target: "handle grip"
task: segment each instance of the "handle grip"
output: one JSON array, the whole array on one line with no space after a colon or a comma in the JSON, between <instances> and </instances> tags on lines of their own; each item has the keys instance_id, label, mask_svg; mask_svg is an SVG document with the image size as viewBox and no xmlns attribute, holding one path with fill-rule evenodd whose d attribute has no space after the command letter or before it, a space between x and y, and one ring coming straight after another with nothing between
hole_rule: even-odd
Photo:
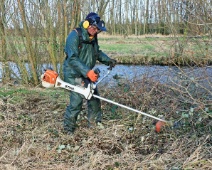
<instances>
[{"instance_id":1,"label":"handle grip","mask_svg":"<svg viewBox=\"0 0 212 170\"><path fill-rule=\"evenodd\" d=\"M94 70L94 74L95 73L99 75L100 74L100 70L101 69L97 68Z\"/></svg>"},{"instance_id":2,"label":"handle grip","mask_svg":"<svg viewBox=\"0 0 212 170\"><path fill-rule=\"evenodd\" d=\"M113 67L111 66L113 65L109 65L109 67L107 69L111 71Z\"/></svg>"}]
</instances>

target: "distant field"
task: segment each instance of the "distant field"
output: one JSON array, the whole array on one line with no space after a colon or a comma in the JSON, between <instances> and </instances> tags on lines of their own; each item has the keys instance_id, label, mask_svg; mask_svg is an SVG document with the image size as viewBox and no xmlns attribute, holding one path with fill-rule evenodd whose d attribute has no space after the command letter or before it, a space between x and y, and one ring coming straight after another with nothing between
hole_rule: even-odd
<instances>
[{"instance_id":1,"label":"distant field","mask_svg":"<svg viewBox=\"0 0 212 170\"><path fill-rule=\"evenodd\" d=\"M123 36L115 36L103 34L99 34L99 41L100 49L113 58L116 58L120 63L125 64L157 64L162 65L173 64L175 63L180 65L193 64L203 64L212 65L212 40L207 37L179 37L156 35L130 36L125 37ZM21 57L23 60L27 60L25 49L24 45L21 38L13 38L14 47L16 47L18 52L19 58ZM37 42L39 51L36 55L48 57L47 46L47 41L40 38ZM17 56L12 53L14 48L8 48L8 55L10 60L16 60L13 58ZM55 47L55 51L60 46L56 42ZM50 59L42 57L42 60L48 61ZM2 62L2 58L0 55L0 59Z\"/></svg>"},{"instance_id":2,"label":"distant field","mask_svg":"<svg viewBox=\"0 0 212 170\"><path fill-rule=\"evenodd\" d=\"M121 37L116 36L116 37L109 36L111 37L101 37L100 35L99 40L99 44L102 50L107 53L112 55L119 56L123 56L121 55L127 56L125 55L131 56L135 55L144 56L163 56L168 54L165 51L171 46L170 44L166 44L164 47L164 42L166 38L160 38L160 40L157 38L133 37L129 37L125 38L120 36ZM160 48L163 47L163 49Z\"/></svg>"},{"instance_id":3,"label":"distant field","mask_svg":"<svg viewBox=\"0 0 212 170\"><path fill-rule=\"evenodd\" d=\"M127 63L141 64L145 63L156 64L166 64L170 62L170 60L175 61L180 63L178 64L183 64L183 62L200 62L207 63L211 64L212 60L212 42L209 38L205 37L177 37L156 35L136 36L123 37L123 36L114 36L99 35L99 44L102 50L109 55L115 58L119 59L120 62Z\"/></svg>"}]
</instances>

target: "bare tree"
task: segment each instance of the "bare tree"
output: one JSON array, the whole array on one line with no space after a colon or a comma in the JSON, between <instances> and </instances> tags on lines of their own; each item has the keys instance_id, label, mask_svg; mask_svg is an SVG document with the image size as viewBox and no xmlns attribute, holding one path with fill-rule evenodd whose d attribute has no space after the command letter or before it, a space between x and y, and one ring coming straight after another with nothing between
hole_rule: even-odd
<instances>
[{"instance_id":1,"label":"bare tree","mask_svg":"<svg viewBox=\"0 0 212 170\"><path fill-rule=\"evenodd\" d=\"M16 1L2 0L1 3L0 19L1 47L1 58L4 62L3 66L5 77L9 77L8 62L8 56L12 56L12 60L16 63L20 74L20 78L25 83L30 83L39 84L39 75L42 70L43 63L49 64L57 71L62 72L62 63L64 59L64 55L63 50L67 35L73 28L77 27L81 20L90 12L97 12L105 21L110 34L118 34L126 36L132 34L138 35L154 33L171 34L175 36L176 43L172 46L175 48L175 56L181 56L184 52L183 48L188 40L187 36L194 35L207 35L211 37L211 31L212 15L211 8L212 4L211 0L190 1L170 0L121 0L57 0L53 1L39 0L20 0ZM209 41L204 41L204 48L200 43L196 42L202 54L209 57ZM184 42L177 39L177 34L181 34L185 37ZM5 4L9 4L11 1L10 9L5 10ZM11 38L8 34L9 30L16 38Z\"/></svg>"},{"instance_id":2,"label":"bare tree","mask_svg":"<svg viewBox=\"0 0 212 170\"><path fill-rule=\"evenodd\" d=\"M111 1L109 0L98 0L100 1L96 1L98 9L97 11L100 17L102 18L104 16L105 10L108 5L108 3Z\"/></svg>"},{"instance_id":3,"label":"bare tree","mask_svg":"<svg viewBox=\"0 0 212 170\"><path fill-rule=\"evenodd\" d=\"M35 52L33 48L32 37L30 35L30 31L28 26L25 11L26 13L24 5L24 0L19 0L17 1L18 3L18 7L20 12L21 18L23 25L24 34L26 38L26 48L27 52L28 56L27 54L30 64L30 65L32 72L32 77L35 84L38 84L38 79L36 71L37 71L36 68L37 64L35 60Z\"/></svg>"},{"instance_id":4,"label":"bare tree","mask_svg":"<svg viewBox=\"0 0 212 170\"><path fill-rule=\"evenodd\" d=\"M144 27L143 32L145 35L148 31L148 27L149 13L149 0L146 0L146 4L145 8L146 10L144 20Z\"/></svg>"},{"instance_id":5,"label":"bare tree","mask_svg":"<svg viewBox=\"0 0 212 170\"><path fill-rule=\"evenodd\" d=\"M2 62L3 60L2 69L3 74L2 72L3 77L2 75L2 80L3 82L7 82L10 78L10 71L8 62L7 47L6 37L7 37L5 28L6 29L7 29L6 22L6 10L5 3L6 5L6 0L2 0L0 4L0 27L1 43L0 41L1 46Z\"/></svg>"}]
</instances>

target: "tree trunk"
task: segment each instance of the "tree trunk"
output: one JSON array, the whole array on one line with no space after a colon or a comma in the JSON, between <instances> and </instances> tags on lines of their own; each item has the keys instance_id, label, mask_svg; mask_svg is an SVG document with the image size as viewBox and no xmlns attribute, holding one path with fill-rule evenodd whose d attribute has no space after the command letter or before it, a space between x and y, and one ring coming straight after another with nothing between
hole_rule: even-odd
<instances>
[{"instance_id":1,"label":"tree trunk","mask_svg":"<svg viewBox=\"0 0 212 170\"><path fill-rule=\"evenodd\" d=\"M66 40L67 35L65 29L66 31L67 23L67 19L66 15L67 16L66 12L67 4L67 0L66 0L61 4L59 4L58 11L59 31L60 32L59 37L59 57L60 69L60 73L62 73L62 64L64 60L65 56L64 55L64 44ZM59 75L62 77L62 74Z\"/></svg>"},{"instance_id":2,"label":"tree trunk","mask_svg":"<svg viewBox=\"0 0 212 170\"><path fill-rule=\"evenodd\" d=\"M35 58L35 53L33 49L33 46L30 34L28 28L26 18L24 4L24 0L17 0L18 2L18 6L20 13L23 25L24 33L24 34L26 38L26 48L28 56L29 62L30 60L30 64L32 75L33 82L36 86L38 83L38 79L36 71L36 66L37 64Z\"/></svg>"},{"instance_id":3,"label":"tree trunk","mask_svg":"<svg viewBox=\"0 0 212 170\"><path fill-rule=\"evenodd\" d=\"M98 7L98 11L97 11L99 16L102 18L104 15L106 7L107 9L108 3L111 1L109 0L100 0L99 3L100 5ZM98 2L98 1L97 0L97 2Z\"/></svg>"},{"instance_id":4,"label":"tree trunk","mask_svg":"<svg viewBox=\"0 0 212 170\"><path fill-rule=\"evenodd\" d=\"M144 31L143 29L144 33L143 31L144 34L148 33L148 26L149 12L149 0L146 0L146 7L145 5L146 10L144 20Z\"/></svg>"},{"instance_id":5,"label":"tree trunk","mask_svg":"<svg viewBox=\"0 0 212 170\"><path fill-rule=\"evenodd\" d=\"M7 45L6 40L5 23L6 19L5 14L6 10L5 12L5 1L3 0L0 4L0 32L1 42L0 40L1 48L1 53L2 59L1 57L2 63L2 82L5 83L9 81L10 79L10 72L8 60L7 55Z\"/></svg>"}]
</instances>

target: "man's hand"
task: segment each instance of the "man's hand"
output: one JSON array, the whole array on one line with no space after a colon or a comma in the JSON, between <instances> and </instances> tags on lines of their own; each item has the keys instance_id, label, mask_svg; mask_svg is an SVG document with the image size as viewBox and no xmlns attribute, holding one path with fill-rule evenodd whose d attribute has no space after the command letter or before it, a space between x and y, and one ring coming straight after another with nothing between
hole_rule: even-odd
<instances>
[{"instance_id":1,"label":"man's hand","mask_svg":"<svg viewBox=\"0 0 212 170\"><path fill-rule=\"evenodd\" d=\"M115 67L115 66L117 62L116 60L112 59L109 61L109 65L111 68Z\"/></svg>"},{"instance_id":2,"label":"man's hand","mask_svg":"<svg viewBox=\"0 0 212 170\"><path fill-rule=\"evenodd\" d=\"M92 82L96 82L98 78L98 74L95 73L94 70L91 70L87 72L87 76Z\"/></svg>"}]
</instances>

